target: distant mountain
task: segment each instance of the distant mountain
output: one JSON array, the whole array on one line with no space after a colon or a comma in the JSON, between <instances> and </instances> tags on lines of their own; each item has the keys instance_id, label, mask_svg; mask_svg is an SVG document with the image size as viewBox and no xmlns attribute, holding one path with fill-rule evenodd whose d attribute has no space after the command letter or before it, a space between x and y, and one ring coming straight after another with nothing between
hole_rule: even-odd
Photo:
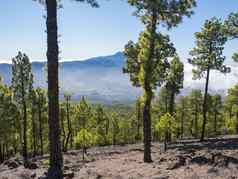
<instances>
[{"instance_id":1,"label":"distant mountain","mask_svg":"<svg viewBox=\"0 0 238 179\"><path fill-rule=\"evenodd\" d=\"M133 101L140 93L140 89L131 86L128 76L122 73L122 69L125 59L123 53L119 52L115 54L108 56L97 57L82 61L72 61L60 63L60 92L61 96L65 91L72 93L75 100L77 100L84 95L90 100L96 102L114 103L116 102L120 103ZM237 76L238 67L232 63L228 63L228 65L232 66L232 71L230 74L224 75L217 72L211 72L210 91L216 93L225 94L227 89L236 84L238 80L238 74ZM185 61L184 60L185 70L184 88L181 92L182 96L186 94L193 88L198 88L203 90L204 80L192 80L192 66ZM45 65L45 62L33 62L32 66L34 77L35 86L46 87L46 74L44 69ZM11 64L0 64L0 75L4 77L4 82L9 85L11 82Z\"/></svg>"}]
</instances>

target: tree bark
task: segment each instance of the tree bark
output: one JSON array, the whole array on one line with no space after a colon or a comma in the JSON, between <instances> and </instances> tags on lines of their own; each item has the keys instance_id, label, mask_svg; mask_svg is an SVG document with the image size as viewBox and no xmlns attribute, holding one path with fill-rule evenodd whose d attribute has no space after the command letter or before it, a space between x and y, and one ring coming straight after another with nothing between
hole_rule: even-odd
<instances>
[{"instance_id":1,"label":"tree bark","mask_svg":"<svg viewBox=\"0 0 238 179\"><path fill-rule=\"evenodd\" d=\"M143 120L144 126L143 124L144 136L144 162L148 162L146 163L152 162L151 153L151 109L152 91L147 91L145 95L145 103L143 107Z\"/></svg>"},{"instance_id":2,"label":"tree bark","mask_svg":"<svg viewBox=\"0 0 238 179\"><path fill-rule=\"evenodd\" d=\"M217 111L215 111L214 118L214 133L216 136L217 132Z\"/></svg>"},{"instance_id":3,"label":"tree bark","mask_svg":"<svg viewBox=\"0 0 238 179\"><path fill-rule=\"evenodd\" d=\"M143 118L144 126L143 124L144 138L144 162L148 163L151 162L152 162L151 153L151 107L152 94L153 94L152 90L150 86L150 78L151 74L150 74L153 67L152 68L153 55L154 57L155 42L154 38L156 34L157 16L157 14L156 9L153 9L150 26L148 27L150 31L151 35L148 60L146 65L144 81L144 87L143 85L144 90L145 104L144 102L143 111Z\"/></svg>"},{"instance_id":4,"label":"tree bark","mask_svg":"<svg viewBox=\"0 0 238 179\"><path fill-rule=\"evenodd\" d=\"M196 105L195 108L195 136L197 139L198 135L198 104L194 104Z\"/></svg>"},{"instance_id":5,"label":"tree bark","mask_svg":"<svg viewBox=\"0 0 238 179\"><path fill-rule=\"evenodd\" d=\"M64 150L64 152L67 152L68 148L68 145L72 134L72 130L70 118L70 113L69 112L70 108L69 99L67 99L66 106L66 113L67 119L68 133L66 139Z\"/></svg>"},{"instance_id":6,"label":"tree bark","mask_svg":"<svg viewBox=\"0 0 238 179\"><path fill-rule=\"evenodd\" d=\"M42 123L41 107L43 107L41 105L41 101L39 101L38 108L38 116L39 120L38 118L39 122L39 130L40 144L40 154L42 157L44 153L43 144L43 129L42 125L43 121Z\"/></svg>"},{"instance_id":7,"label":"tree bark","mask_svg":"<svg viewBox=\"0 0 238 179\"><path fill-rule=\"evenodd\" d=\"M22 148L23 147L22 151L24 163L24 167L27 167L28 162L28 158L27 143L27 109L25 95L24 85L24 81L25 80L21 79L21 90L22 100L23 116L23 144ZM23 79L23 70L21 67L20 71L21 70L21 76Z\"/></svg>"},{"instance_id":8,"label":"tree bark","mask_svg":"<svg viewBox=\"0 0 238 179\"><path fill-rule=\"evenodd\" d=\"M236 134L238 134L238 111L236 111L236 121L237 119L236 126Z\"/></svg>"},{"instance_id":9,"label":"tree bark","mask_svg":"<svg viewBox=\"0 0 238 179\"><path fill-rule=\"evenodd\" d=\"M35 113L34 109L32 109L32 130L33 144L33 156L34 158L37 154L37 145L36 147L37 143L36 139L37 141L36 136L36 126L35 117ZM32 108L33 108L34 104L31 105L33 105Z\"/></svg>"},{"instance_id":10,"label":"tree bark","mask_svg":"<svg viewBox=\"0 0 238 179\"><path fill-rule=\"evenodd\" d=\"M175 94L173 90L173 89L168 90L170 91L170 97L169 108L169 112L171 116L173 116L174 110L174 102ZM167 141L170 142L172 141L172 136L171 132L168 132L168 137ZM169 122L169 126L171 126L171 122Z\"/></svg>"},{"instance_id":11,"label":"tree bark","mask_svg":"<svg viewBox=\"0 0 238 179\"><path fill-rule=\"evenodd\" d=\"M48 103L49 111L48 109L49 139L50 161L50 165L47 176L48 178L57 179L63 179L63 173L62 169L63 165L63 159L62 155L60 138L59 111L59 103L58 72L58 57L59 51L58 46L57 13L57 0L46 0L47 18L47 23L46 21L47 29L47 42L48 48L47 52L48 72Z\"/></svg>"},{"instance_id":12,"label":"tree bark","mask_svg":"<svg viewBox=\"0 0 238 179\"><path fill-rule=\"evenodd\" d=\"M184 118L185 114L184 109L185 109L184 102L182 102L182 109L181 122L181 139L183 139L184 131Z\"/></svg>"},{"instance_id":13,"label":"tree bark","mask_svg":"<svg viewBox=\"0 0 238 179\"><path fill-rule=\"evenodd\" d=\"M200 141L204 141L205 132L207 119L207 102L208 92L209 78L210 72L210 68L208 65L207 72L206 82L205 89L204 99L203 106L203 119L202 132L201 136Z\"/></svg>"},{"instance_id":14,"label":"tree bark","mask_svg":"<svg viewBox=\"0 0 238 179\"><path fill-rule=\"evenodd\" d=\"M137 141L141 139L140 137L140 133L141 119L141 103L139 98L137 101L136 108L137 122L137 133L135 139Z\"/></svg>"}]
</instances>

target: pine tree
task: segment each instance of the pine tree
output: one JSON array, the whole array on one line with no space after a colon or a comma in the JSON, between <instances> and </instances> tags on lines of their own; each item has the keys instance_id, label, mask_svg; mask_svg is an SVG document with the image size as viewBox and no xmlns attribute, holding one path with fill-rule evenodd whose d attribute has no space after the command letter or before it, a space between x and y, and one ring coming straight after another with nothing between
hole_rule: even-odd
<instances>
[{"instance_id":1,"label":"pine tree","mask_svg":"<svg viewBox=\"0 0 238 179\"><path fill-rule=\"evenodd\" d=\"M39 88L38 87L35 91L36 95L36 102L38 118L39 127L39 133L40 149L40 155L43 155L44 153L44 140L43 135L45 130L44 129L45 123L46 123L44 119L46 117L44 117L47 110L47 104L46 93L43 89Z\"/></svg>"},{"instance_id":2,"label":"pine tree","mask_svg":"<svg viewBox=\"0 0 238 179\"><path fill-rule=\"evenodd\" d=\"M65 104L66 110L67 126L67 131L68 131L65 143L64 144L64 152L67 152L68 148L68 145L71 140L71 144L72 142L72 124L70 115L71 107L70 100L71 102L71 95L67 93L64 94Z\"/></svg>"},{"instance_id":3,"label":"pine tree","mask_svg":"<svg viewBox=\"0 0 238 179\"><path fill-rule=\"evenodd\" d=\"M29 102L31 95L32 88L33 82L33 75L31 71L31 64L28 57L20 52L19 52L17 56L16 57L12 59L12 86L14 97L14 99L17 103L21 110L21 115L23 122L23 147L22 152L24 160L24 166L27 167L28 161L28 145L27 141L28 141L27 137L27 133L28 125L27 127L28 122L27 118L27 107L29 106Z\"/></svg>"},{"instance_id":4,"label":"pine tree","mask_svg":"<svg viewBox=\"0 0 238 179\"><path fill-rule=\"evenodd\" d=\"M172 60L170 63L169 67L169 71L166 77L166 85L165 83L166 88L170 94L169 111L169 112L172 116L174 112L174 109L175 95L179 93L181 88L183 88L184 72L184 68L183 64L180 60L178 56L176 55Z\"/></svg>"},{"instance_id":5,"label":"pine tree","mask_svg":"<svg viewBox=\"0 0 238 179\"><path fill-rule=\"evenodd\" d=\"M193 90L189 93L188 97L189 105L189 112L191 116L190 125L190 134L196 138L198 137L199 133L199 125L198 127L200 113L202 112L203 96L201 90Z\"/></svg>"},{"instance_id":6,"label":"pine tree","mask_svg":"<svg viewBox=\"0 0 238 179\"><path fill-rule=\"evenodd\" d=\"M238 39L238 12L234 13L231 13L228 17L225 22L225 31L230 40L237 39ZM237 62L238 62L238 53L236 53L233 55L233 59Z\"/></svg>"},{"instance_id":7,"label":"pine tree","mask_svg":"<svg viewBox=\"0 0 238 179\"><path fill-rule=\"evenodd\" d=\"M48 171L48 178L63 179L63 173L62 168L63 164L63 160L61 148L60 137L59 104L58 73L58 66L59 56L58 40L57 17L57 11L58 5L57 0L45 0L46 7L47 13L47 19L46 23L47 29L47 67L48 75L47 73L48 79L48 102L49 110L48 114L49 132L49 139L50 161L50 167ZM98 4L96 0L74 0L76 1L89 3L93 7L98 7ZM41 1L43 0L38 0Z\"/></svg>"},{"instance_id":8,"label":"pine tree","mask_svg":"<svg viewBox=\"0 0 238 179\"><path fill-rule=\"evenodd\" d=\"M16 105L12 99L13 95L11 89L5 85L0 82L0 163L1 163L5 160L6 160L13 155L17 153L19 145L19 141L21 133L22 132L17 130L20 128L19 123L19 112Z\"/></svg>"},{"instance_id":9,"label":"pine tree","mask_svg":"<svg viewBox=\"0 0 238 179\"><path fill-rule=\"evenodd\" d=\"M178 100L177 104L176 105L176 116L180 122L178 136L179 137L182 139L184 136L186 132L187 122L188 124L187 119L189 118L188 113L188 97L186 96L181 96ZM189 128L190 130L190 125Z\"/></svg>"},{"instance_id":10,"label":"pine tree","mask_svg":"<svg viewBox=\"0 0 238 179\"><path fill-rule=\"evenodd\" d=\"M214 128L214 135L217 135L218 130L217 132L217 130L219 125L218 125L220 121L219 122L219 117L221 114L221 112L220 112L222 109L222 99L221 95L217 94L213 96L212 97L212 110L214 117L214 126L213 124Z\"/></svg>"},{"instance_id":11,"label":"pine tree","mask_svg":"<svg viewBox=\"0 0 238 179\"><path fill-rule=\"evenodd\" d=\"M137 127L137 131L135 136L135 140L137 141L141 139L140 129L141 127L142 122L141 117L142 112L141 111L141 106L142 106L140 97L138 97L138 99L136 101L136 119L137 119L136 121L137 125L136 123Z\"/></svg>"},{"instance_id":12,"label":"pine tree","mask_svg":"<svg viewBox=\"0 0 238 179\"><path fill-rule=\"evenodd\" d=\"M93 137L89 129L89 123L91 116L92 118L91 108L87 103L87 102L85 98L86 97L82 97L79 104L76 108L76 118L78 122L80 129L79 127L79 131L77 134L76 141L76 145L80 146L83 150L83 160L85 159L85 155L87 152L87 148L91 145L93 138Z\"/></svg>"},{"instance_id":13,"label":"pine tree","mask_svg":"<svg viewBox=\"0 0 238 179\"><path fill-rule=\"evenodd\" d=\"M224 103L226 110L228 110L230 115L230 119L232 119L233 115L234 112L236 121L235 123L236 125L235 127L237 135L238 133L238 85L235 85L234 87L228 90L228 94L225 99L225 105Z\"/></svg>"},{"instance_id":14,"label":"pine tree","mask_svg":"<svg viewBox=\"0 0 238 179\"><path fill-rule=\"evenodd\" d=\"M145 1L137 0L128 0L129 4L137 8L135 14L142 19L140 20L146 25L146 30L140 34L139 42L137 43L130 42L126 45L125 50L125 55L127 59L127 63L124 69L124 73L129 73L132 82L134 86L141 87L143 88L143 93L144 103L143 107L144 137L144 162L152 162L151 155L151 115L150 117L151 109L151 102L153 95L153 89L154 89L161 84L165 70L166 70L164 60L165 59L174 55L174 50L169 40L168 36L165 36L160 33L157 33L157 28L158 24L162 24L170 28L177 25L181 22L184 15L190 16L192 13L191 9L195 4L195 0L175 0L171 1L163 0L149 0Z\"/></svg>"},{"instance_id":15,"label":"pine tree","mask_svg":"<svg viewBox=\"0 0 238 179\"><path fill-rule=\"evenodd\" d=\"M207 20L204 25L204 26L200 32L195 33L196 41L196 46L190 53L190 54L193 58L189 60L189 64L190 62L195 68L194 70L193 68L194 79L201 78L206 74L206 79L204 99L203 106L203 124L202 128L201 141L205 140L204 139L205 132L207 119L207 107L208 109L207 102L208 92L210 73L211 70L217 70L224 73L229 72L229 70L223 63L225 59L223 55L224 44L226 43L227 39L227 38L224 32L224 27L221 21L215 18L210 19L212 20Z\"/></svg>"}]
</instances>

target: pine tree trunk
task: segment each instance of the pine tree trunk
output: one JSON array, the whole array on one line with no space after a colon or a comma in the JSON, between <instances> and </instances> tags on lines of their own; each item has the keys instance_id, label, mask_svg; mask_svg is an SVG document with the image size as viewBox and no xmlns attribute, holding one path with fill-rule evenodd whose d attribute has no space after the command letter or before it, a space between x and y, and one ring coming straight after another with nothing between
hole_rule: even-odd
<instances>
[{"instance_id":1,"label":"pine tree trunk","mask_svg":"<svg viewBox=\"0 0 238 179\"><path fill-rule=\"evenodd\" d=\"M68 128L68 132L65 145L64 150L64 152L67 152L68 148L68 144L69 144L72 133L71 124L69 111L70 107L69 102L67 99L66 109L67 123Z\"/></svg>"},{"instance_id":2,"label":"pine tree trunk","mask_svg":"<svg viewBox=\"0 0 238 179\"><path fill-rule=\"evenodd\" d=\"M50 161L50 165L47 177L54 179L63 179L63 173L62 169L63 165L63 159L62 155L60 138L59 111L59 104L58 73L58 56L59 52L58 47L57 21L57 0L46 0L47 18L47 23L46 21L47 29L47 42L48 48L47 52L48 68L48 97L49 115L48 119L49 129L49 139Z\"/></svg>"},{"instance_id":3,"label":"pine tree trunk","mask_svg":"<svg viewBox=\"0 0 238 179\"><path fill-rule=\"evenodd\" d=\"M39 130L40 144L40 154L42 157L44 152L43 147L43 130L42 125L43 121L42 123L41 109L41 105L38 105L38 111L39 125Z\"/></svg>"},{"instance_id":4,"label":"pine tree trunk","mask_svg":"<svg viewBox=\"0 0 238 179\"><path fill-rule=\"evenodd\" d=\"M196 104L195 117L195 136L197 139L198 135L198 104Z\"/></svg>"},{"instance_id":5,"label":"pine tree trunk","mask_svg":"<svg viewBox=\"0 0 238 179\"><path fill-rule=\"evenodd\" d=\"M32 130L33 144L33 156L35 157L37 153L37 152L36 149L37 151L36 140L36 130L35 115L33 108L32 111Z\"/></svg>"},{"instance_id":6,"label":"pine tree trunk","mask_svg":"<svg viewBox=\"0 0 238 179\"><path fill-rule=\"evenodd\" d=\"M5 157L3 157L2 144L0 142L0 165L3 161L3 158Z\"/></svg>"},{"instance_id":7,"label":"pine tree trunk","mask_svg":"<svg viewBox=\"0 0 238 179\"><path fill-rule=\"evenodd\" d=\"M139 99L138 100L136 105L136 109L137 121L137 133L135 138L136 142L138 140L140 140L140 131L141 117L141 103Z\"/></svg>"},{"instance_id":8,"label":"pine tree trunk","mask_svg":"<svg viewBox=\"0 0 238 179\"><path fill-rule=\"evenodd\" d=\"M168 90L170 91L170 96L169 111L170 115L173 116L174 110L174 101L175 95L173 89ZM167 141L170 142L172 141L172 136L171 132L168 132L168 137ZM169 126L173 125L171 123L171 122L169 122Z\"/></svg>"},{"instance_id":9,"label":"pine tree trunk","mask_svg":"<svg viewBox=\"0 0 238 179\"><path fill-rule=\"evenodd\" d=\"M23 153L24 167L27 167L28 161L27 143L27 109L25 95L24 85L24 81L25 80L21 79L21 90L22 100L23 116L23 144L22 148L23 146L23 151L22 151ZM21 68L21 75L23 79L23 71Z\"/></svg>"},{"instance_id":10,"label":"pine tree trunk","mask_svg":"<svg viewBox=\"0 0 238 179\"><path fill-rule=\"evenodd\" d=\"M182 109L181 122L181 139L183 139L184 131L184 115L185 117L184 108L184 104L182 104Z\"/></svg>"},{"instance_id":11,"label":"pine tree trunk","mask_svg":"<svg viewBox=\"0 0 238 179\"><path fill-rule=\"evenodd\" d=\"M215 111L214 118L214 133L216 136L217 132L217 111Z\"/></svg>"},{"instance_id":12,"label":"pine tree trunk","mask_svg":"<svg viewBox=\"0 0 238 179\"><path fill-rule=\"evenodd\" d=\"M236 113L236 134L238 134L238 110Z\"/></svg>"},{"instance_id":13,"label":"pine tree trunk","mask_svg":"<svg viewBox=\"0 0 238 179\"><path fill-rule=\"evenodd\" d=\"M208 65L207 72L206 82L205 89L204 99L203 108L203 119L202 132L200 141L204 141L205 132L206 128L207 116L207 105L208 89L209 81L210 69Z\"/></svg>"},{"instance_id":14,"label":"pine tree trunk","mask_svg":"<svg viewBox=\"0 0 238 179\"><path fill-rule=\"evenodd\" d=\"M146 163L152 162L151 155L151 107L152 91L148 91L150 92L146 92L145 97L145 103L143 107L143 120L144 126L143 124L144 134L144 162L148 162Z\"/></svg>"},{"instance_id":15,"label":"pine tree trunk","mask_svg":"<svg viewBox=\"0 0 238 179\"><path fill-rule=\"evenodd\" d=\"M144 162L148 162L146 163L152 162L151 153L151 106L152 94L153 94L152 90L150 86L150 80L152 68L153 68L151 64L152 64L153 58L154 56L155 42L154 38L156 34L157 16L157 12L154 8L151 17L151 22L149 26L147 27L149 30L151 34L151 38L150 42L148 59L147 59L145 72L144 75L144 87L143 85L144 93L144 97L145 99L143 109L143 122L144 142Z\"/></svg>"},{"instance_id":16,"label":"pine tree trunk","mask_svg":"<svg viewBox=\"0 0 238 179\"><path fill-rule=\"evenodd\" d=\"M64 127L64 112L62 108L60 114L61 129L62 137L63 137L61 141L62 147L62 151L65 152L66 152L65 149L65 145L66 135Z\"/></svg>"},{"instance_id":17,"label":"pine tree trunk","mask_svg":"<svg viewBox=\"0 0 238 179\"><path fill-rule=\"evenodd\" d=\"M175 95L173 89L170 89L171 93L170 95L170 99L169 112L171 116L173 116L174 108L174 101Z\"/></svg>"}]
</instances>

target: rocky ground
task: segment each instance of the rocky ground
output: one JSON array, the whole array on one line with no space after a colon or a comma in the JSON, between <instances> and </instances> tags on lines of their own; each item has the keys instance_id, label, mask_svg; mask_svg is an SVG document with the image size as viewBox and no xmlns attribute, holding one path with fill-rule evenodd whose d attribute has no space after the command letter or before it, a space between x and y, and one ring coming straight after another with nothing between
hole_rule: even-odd
<instances>
[{"instance_id":1,"label":"rocky ground","mask_svg":"<svg viewBox=\"0 0 238 179\"><path fill-rule=\"evenodd\" d=\"M65 162L64 163L65 178L84 179L234 179L238 178L238 139L234 137L225 138L211 139L201 143L195 140L184 140L171 145L168 151L164 152L161 150L162 146L158 143L153 143L152 150L152 155L154 162L147 164L142 162L143 156L143 144L138 144L110 147L100 147L89 149L87 159L84 163L82 160L82 156L80 151L70 151L64 155ZM44 155L44 157L33 159L29 169L24 169L21 160L14 158L5 162L4 164L0 165L0 179L18 179L43 178L44 174L47 170L48 164L48 157Z\"/></svg>"}]
</instances>

